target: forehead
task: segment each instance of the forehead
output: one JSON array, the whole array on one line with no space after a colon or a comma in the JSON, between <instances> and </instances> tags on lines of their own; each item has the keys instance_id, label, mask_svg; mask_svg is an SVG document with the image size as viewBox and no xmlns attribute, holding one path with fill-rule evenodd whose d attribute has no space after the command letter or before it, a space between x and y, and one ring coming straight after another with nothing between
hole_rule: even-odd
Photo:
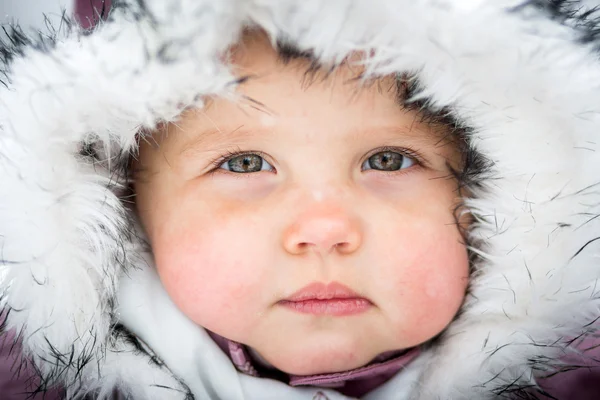
<instances>
[{"instance_id":1,"label":"forehead","mask_svg":"<svg viewBox=\"0 0 600 400\"><path fill-rule=\"evenodd\" d=\"M262 135L271 126L284 123L293 124L294 129L305 126L307 130L315 131L314 124L318 124L322 132L329 132L333 129L344 130L349 135L367 134L372 130L381 128L399 135L409 136L448 151L456 151L455 139L448 127L404 106L404 100L407 82L396 76L388 76L375 79L362 79L361 54L356 54L334 69L316 65L310 55L286 48L282 51L274 47L266 35L260 31L250 31L245 33L239 43L228 52L228 60L240 82L237 91L240 95L237 102L217 98L208 99L203 109L185 111L177 122L162 130L170 132L160 140L178 148L178 153L201 148L216 141L235 142L249 136Z\"/></svg>"}]
</instances>

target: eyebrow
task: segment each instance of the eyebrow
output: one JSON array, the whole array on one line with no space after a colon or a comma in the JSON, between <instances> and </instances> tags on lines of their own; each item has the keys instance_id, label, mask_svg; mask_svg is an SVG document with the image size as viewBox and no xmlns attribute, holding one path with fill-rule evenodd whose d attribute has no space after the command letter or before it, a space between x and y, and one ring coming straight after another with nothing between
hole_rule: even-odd
<instances>
[{"instance_id":1,"label":"eyebrow","mask_svg":"<svg viewBox=\"0 0 600 400\"><path fill-rule=\"evenodd\" d=\"M183 143L181 151L177 154L181 157L186 158L191 157L198 153L202 152L205 144L214 140L215 137L221 136L225 138L229 141L233 141L234 142L243 137L251 136L258 132L244 129L244 125L241 125L234 129L225 131L217 128L217 127L201 131L195 129L192 133L194 134L194 138Z\"/></svg>"}]
</instances>

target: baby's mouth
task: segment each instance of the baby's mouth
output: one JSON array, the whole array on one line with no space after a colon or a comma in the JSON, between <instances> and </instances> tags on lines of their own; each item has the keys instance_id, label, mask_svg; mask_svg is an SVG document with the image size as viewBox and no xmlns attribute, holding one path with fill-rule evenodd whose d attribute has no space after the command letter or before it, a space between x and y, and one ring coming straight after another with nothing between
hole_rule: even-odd
<instances>
[{"instance_id":1,"label":"baby's mouth","mask_svg":"<svg viewBox=\"0 0 600 400\"><path fill-rule=\"evenodd\" d=\"M359 295L344 285L337 282L333 282L326 284L319 282L314 282L304 287L287 298L276 303L297 312L316 315L341 316L353 315L365 312L373 306L371 301Z\"/></svg>"}]
</instances>

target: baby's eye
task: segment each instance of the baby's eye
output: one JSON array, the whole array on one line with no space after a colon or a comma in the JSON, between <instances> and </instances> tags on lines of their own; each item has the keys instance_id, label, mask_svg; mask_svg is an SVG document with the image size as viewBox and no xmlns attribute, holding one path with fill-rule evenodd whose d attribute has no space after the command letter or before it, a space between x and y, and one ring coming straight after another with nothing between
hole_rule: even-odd
<instances>
[{"instance_id":1,"label":"baby's eye","mask_svg":"<svg viewBox=\"0 0 600 400\"><path fill-rule=\"evenodd\" d=\"M233 157L221 164L219 168L229 171L237 173L251 173L263 171L272 171L273 167L260 156L256 154L245 154Z\"/></svg>"},{"instance_id":2,"label":"baby's eye","mask_svg":"<svg viewBox=\"0 0 600 400\"><path fill-rule=\"evenodd\" d=\"M368 170L370 169L384 171L396 171L410 167L415 164L415 160L411 158L394 151L383 151L375 154L370 157L363 163L362 168L364 170Z\"/></svg>"}]
</instances>

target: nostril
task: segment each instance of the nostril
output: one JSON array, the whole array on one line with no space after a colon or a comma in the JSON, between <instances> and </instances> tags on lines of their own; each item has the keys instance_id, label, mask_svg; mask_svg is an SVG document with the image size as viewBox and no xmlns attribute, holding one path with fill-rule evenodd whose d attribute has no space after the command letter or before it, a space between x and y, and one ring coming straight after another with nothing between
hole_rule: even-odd
<instances>
[{"instance_id":1,"label":"nostril","mask_svg":"<svg viewBox=\"0 0 600 400\"><path fill-rule=\"evenodd\" d=\"M341 243L337 243L332 246L331 251L338 251L343 252L347 251L350 246L351 245L347 242L339 242Z\"/></svg>"}]
</instances>

